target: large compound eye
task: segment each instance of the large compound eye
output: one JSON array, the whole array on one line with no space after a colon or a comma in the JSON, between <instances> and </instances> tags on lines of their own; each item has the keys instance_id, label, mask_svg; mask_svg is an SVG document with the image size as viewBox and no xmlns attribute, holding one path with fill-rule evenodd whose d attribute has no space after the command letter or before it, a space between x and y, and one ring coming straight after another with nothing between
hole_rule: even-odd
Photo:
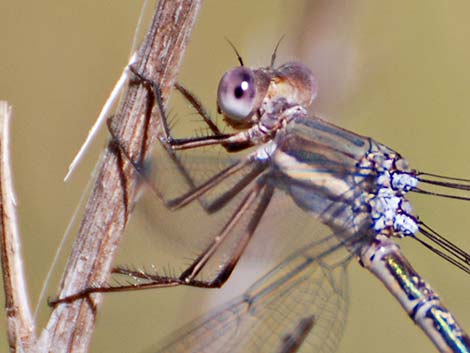
<instances>
[{"instance_id":1,"label":"large compound eye","mask_svg":"<svg viewBox=\"0 0 470 353\"><path fill-rule=\"evenodd\" d=\"M254 75L252 71L244 67L240 67L229 71L224 75L219 84L218 91L218 106L224 115L229 119L240 122L248 118L252 115L255 108L256 100L256 92Z\"/></svg>"}]
</instances>

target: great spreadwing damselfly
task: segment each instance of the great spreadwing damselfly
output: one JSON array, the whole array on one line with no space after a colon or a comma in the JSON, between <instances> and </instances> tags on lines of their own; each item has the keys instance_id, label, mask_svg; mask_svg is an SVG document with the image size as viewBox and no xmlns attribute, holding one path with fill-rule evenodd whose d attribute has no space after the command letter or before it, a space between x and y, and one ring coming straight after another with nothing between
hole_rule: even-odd
<instances>
[{"instance_id":1,"label":"great spreadwing damselfly","mask_svg":"<svg viewBox=\"0 0 470 353\"><path fill-rule=\"evenodd\" d=\"M470 352L469 337L427 282L413 269L395 242L402 238L412 238L465 273L470 273L470 255L423 222L413 211L406 195L411 192L469 201L470 184L468 180L430 174L413 169L399 153L373 139L350 132L307 112L317 93L317 82L310 70L301 64L293 62L274 68L275 53L269 67L257 69L246 68L239 56L240 66L227 72L219 83L217 104L226 124L235 129L234 133L224 133L206 112L199 101L183 86L176 86L199 113L210 131L208 135L179 139L172 136L157 86L136 73L136 84L146 84L154 94L157 112L161 115L161 146L175 167L174 172L186 182L188 191L169 200L166 194L171 185L151 181L141 165L134 165L144 188L152 191L170 209L176 211L193 204L212 215L228 212L227 218L196 258L179 275L166 275L121 267L115 268L115 273L132 277L137 282L125 285L90 288L78 294L56 300L55 305L96 292L111 292L138 289L183 286L219 288L228 280L252 238L256 237L262 222L269 224L268 213L278 207L280 198L291 199L291 206L330 230L330 235L312 235L310 242L299 248L247 290L243 295L182 329L165 344L161 352L274 352L277 348L284 349L283 340L290 331L302 337L294 351L329 352L336 350L343 328L347 304L346 265L354 258L384 284L410 317L441 352ZM192 175L191 159L184 157L185 152L213 145L222 147L224 155L237 154L220 171L200 181ZM294 232L282 235L287 239L297 237ZM278 212L275 222L282 222L282 213ZM163 172L157 165L156 178Z\"/></svg>"}]
</instances>

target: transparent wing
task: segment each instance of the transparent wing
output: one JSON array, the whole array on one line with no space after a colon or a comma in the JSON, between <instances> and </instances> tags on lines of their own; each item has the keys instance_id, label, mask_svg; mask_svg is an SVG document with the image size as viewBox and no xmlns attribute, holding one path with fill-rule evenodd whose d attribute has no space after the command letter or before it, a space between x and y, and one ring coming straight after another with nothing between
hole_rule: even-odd
<instances>
[{"instance_id":1,"label":"transparent wing","mask_svg":"<svg viewBox=\"0 0 470 353\"><path fill-rule=\"evenodd\" d=\"M299 352L334 352L342 335L347 309L347 289L346 266L351 257L341 251L344 244L338 243L336 235L330 235L314 242L300 251L296 251L247 290L244 294L184 327L152 350L156 352L276 352L283 346L286 335L297 330L299 323L305 318L312 318L314 323Z\"/></svg>"}]
</instances>

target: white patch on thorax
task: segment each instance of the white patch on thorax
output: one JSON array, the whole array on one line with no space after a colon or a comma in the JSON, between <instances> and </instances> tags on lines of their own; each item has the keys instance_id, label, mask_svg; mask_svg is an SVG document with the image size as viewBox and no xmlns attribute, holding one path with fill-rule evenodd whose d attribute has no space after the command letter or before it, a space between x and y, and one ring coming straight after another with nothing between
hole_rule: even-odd
<instances>
[{"instance_id":1,"label":"white patch on thorax","mask_svg":"<svg viewBox=\"0 0 470 353\"><path fill-rule=\"evenodd\" d=\"M270 159L274 153L277 147L277 144L272 140L270 140L270 141L258 147L255 153L255 159L259 161L265 161Z\"/></svg>"}]
</instances>

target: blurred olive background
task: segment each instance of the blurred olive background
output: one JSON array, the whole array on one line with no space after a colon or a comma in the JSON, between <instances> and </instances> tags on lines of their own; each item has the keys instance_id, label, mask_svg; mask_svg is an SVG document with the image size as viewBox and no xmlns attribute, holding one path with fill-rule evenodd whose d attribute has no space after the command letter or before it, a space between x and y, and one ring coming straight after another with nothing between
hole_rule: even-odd
<instances>
[{"instance_id":1,"label":"blurred olive background","mask_svg":"<svg viewBox=\"0 0 470 353\"><path fill-rule=\"evenodd\" d=\"M284 34L288 34L280 47L278 62L293 59L303 60L319 76L320 92L313 110L353 131L370 136L402 152L416 169L469 178L470 80L470 23L468 19L470 4L466 1L331 1L242 1L208 0L204 3L181 70L180 81L192 89L215 112L215 90L220 77L226 69L238 64L224 36L234 42L247 63L254 66L267 65L276 42ZM77 2L50 1L32 2L0 2L0 98L13 104L12 145L14 174L28 283L32 304L36 302L46 274L62 235L84 189L108 134L104 130L69 183L62 183L68 165L81 144L127 60L141 3L133 1L87 1ZM350 265L350 310L339 352L358 352L433 351L433 347L383 287L355 262ZM186 309L201 304L180 304L186 291L168 290L108 295L99 317L91 352L139 352L185 322ZM401 245L417 270L432 284L465 328L470 329L470 282L469 277L410 241L402 241ZM470 204L415 195L411 198L417 211L425 221L465 249L470 249ZM54 295L63 264L70 248L69 242L47 294ZM0 322L0 352L7 352L3 316ZM47 320L49 309L41 302L40 325ZM120 250L140 265L139 252ZM185 122L183 113L177 123Z\"/></svg>"}]
</instances>

